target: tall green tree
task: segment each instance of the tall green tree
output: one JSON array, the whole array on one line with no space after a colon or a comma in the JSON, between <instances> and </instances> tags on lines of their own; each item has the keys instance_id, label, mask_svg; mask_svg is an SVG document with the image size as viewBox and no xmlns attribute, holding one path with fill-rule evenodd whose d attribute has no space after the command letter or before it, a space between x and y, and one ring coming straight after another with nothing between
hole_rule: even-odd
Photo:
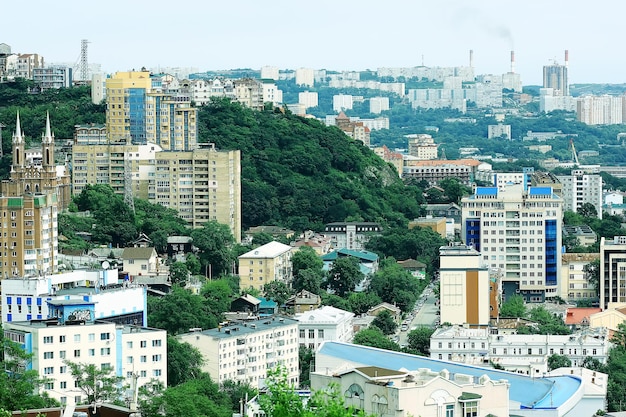
<instances>
[{"instance_id":1,"label":"tall green tree","mask_svg":"<svg viewBox=\"0 0 626 417\"><path fill-rule=\"evenodd\" d=\"M584 276L595 291L597 297L600 287L600 260L599 258L590 262L583 267Z\"/></svg>"},{"instance_id":2,"label":"tall green tree","mask_svg":"<svg viewBox=\"0 0 626 417\"><path fill-rule=\"evenodd\" d=\"M371 328L363 329L356 333L353 339L353 343L355 344L373 347L383 349L395 351L399 351L401 350L399 345L391 340L383 334L381 330L376 327L369 327Z\"/></svg>"},{"instance_id":3,"label":"tall green tree","mask_svg":"<svg viewBox=\"0 0 626 417\"><path fill-rule=\"evenodd\" d=\"M204 224L202 228L192 230L192 236L194 244L200 250L199 257L204 267L210 269L210 275L217 277L229 273L232 269L235 260L232 249L235 242L232 234L227 225L221 224L215 221L211 221Z\"/></svg>"},{"instance_id":4,"label":"tall green tree","mask_svg":"<svg viewBox=\"0 0 626 417\"><path fill-rule=\"evenodd\" d=\"M322 271L323 265L323 261L317 254L314 249L308 246L302 246L300 249L294 252L291 258L293 275L295 276L302 270L310 269L316 271Z\"/></svg>"},{"instance_id":5,"label":"tall green tree","mask_svg":"<svg viewBox=\"0 0 626 417\"><path fill-rule=\"evenodd\" d=\"M428 356L430 352L430 339L433 333L434 333L434 329L427 327L423 326L409 332L408 337L408 344L409 348L415 351L421 355Z\"/></svg>"},{"instance_id":6,"label":"tall green tree","mask_svg":"<svg viewBox=\"0 0 626 417\"><path fill-rule=\"evenodd\" d=\"M565 367L570 367L571 365L571 361L567 356L555 354L553 354L548 357L548 369L549 371L560 368Z\"/></svg>"},{"instance_id":7,"label":"tall green tree","mask_svg":"<svg viewBox=\"0 0 626 417\"><path fill-rule=\"evenodd\" d=\"M376 272L372 278L369 285L369 290L379 296L385 302L397 305L402 311L407 312L412 309L417 299L427 284L425 280L421 281L412 275L398 264L394 258L386 258L381 263L379 271Z\"/></svg>"},{"instance_id":8,"label":"tall green tree","mask_svg":"<svg viewBox=\"0 0 626 417\"><path fill-rule=\"evenodd\" d=\"M38 395L36 393L43 384L43 380L39 376L36 370L28 370L28 365L32 360L32 355L27 354L20 345L5 337L1 327L0 328L0 366L2 370L0 373L0 409L11 411L25 409L52 407L58 405L57 401L49 397L47 393L43 392Z\"/></svg>"},{"instance_id":9,"label":"tall green tree","mask_svg":"<svg viewBox=\"0 0 626 417\"><path fill-rule=\"evenodd\" d=\"M228 279L222 279L205 282L200 292L204 300L204 304L208 310L216 317L221 317L222 313L229 311L231 303L237 294L232 287Z\"/></svg>"},{"instance_id":10,"label":"tall green tree","mask_svg":"<svg viewBox=\"0 0 626 417\"><path fill-rule=\"evenodd\" d=\"M337 258L333 263L328 274L328 279L327 284L330 289L334 291L336 295L343 297L349 292L353 291L357 284L363 280L363 274L360 270L358 261L356 258L348 256Z\"/></svg>"},{"instance_id":11,"label":"tall green tree","mask_svg":"<svg viewBox=\"0 0 626 417\"><path fill-rule=\"evenodd\" d=\"M285 283L281 281L274 280L274 281L267 283L263 286L263 293L265 297L274 301L277 302L279 307L284 305L287 300L293 293Z\"/></svg>"},{"instance_id":12,"label":"tall green tree","mask_svg":"<svg viewBox=\"0 0 626 417\"><path fill-rule=\"evenodd\" d=\"M183 287L187 284L188 279L189 275L189 272L185 263L177 261L171 264L169 268L169 272L170 282L175 285L179 285Z\"/></svg>"},{"instance_id":13,"label":"tall green tree","mask_svg":"<svg viewBox=\"0 0 626 417\"><path fill-rule=\"evenodd\" d=\"M300 269L296 275L294 275L293 283L292 284L294 292L298 293L303 290L305 290L317 295L321 294L321 288L324 274L323 271L310 268L311 269Z\"/></svg>"},{"instance_id":14,"label":"tall green tree","mask_svg":"<svg viewBox=\"0 0 626 417\"><path fill-rule=\"evenodd\" d=\"M524 299L521 295L515 295L508 298L507 301L502 304L499 313L500 317L505 318L505 317L510 318L515 317L522 318L526 318L528 314Z\"/></svg>"},{"instance_id":15,"label":"tall green tree","mask_svg":"<svg viewBox=\"0 0 626 417\"><path fill-rule=\"evenodd\" d=\"M197 377L201 374L201 370L204 360L202 355L196 348L185 342L180 342L175 336L167 335L167 385L171 387L181 384Z\"/></svg>"},{"instance_id":16,"label":"tall green tree","mask_svg":"<svg viewBox=\"0 0 626 417\"><path fill-rule=\"evenodd\" d=\"M123 388L121 384L124 378L116 376L112 367L102 368L92 364L80 363L67 360L65 362L75 382L75 386L86 395L88 404L90 404L102 401L107 402L114 402L123 396Z\"/></svg>"},{"instance_id":17,"label":"tall green tree","mask_svg":"<svg viewBox=\"0 0 626 417\"><path fill-rule=\"evenodd\" d=\"M372 326L374 326L381 330L384 335L390 335L394 333L397 328L397 324L388 310L383 310L376 316L372 322Z\"/></svg>"},{"instance_id":18,"label":"tall green tree","mask_svg":"<svg viewBox=\"0 0 626 417\"><path fill-rule=\"evenodd\" d=\"M167 330L167 334L174 335L187 332L192 328L199 328L208 329L217 327L219 317L204 303L204 298L194 294L187 290L178 286L174 286L171 292L162 297L148 297L148 326Z\"/></svg>"}]
</instances>

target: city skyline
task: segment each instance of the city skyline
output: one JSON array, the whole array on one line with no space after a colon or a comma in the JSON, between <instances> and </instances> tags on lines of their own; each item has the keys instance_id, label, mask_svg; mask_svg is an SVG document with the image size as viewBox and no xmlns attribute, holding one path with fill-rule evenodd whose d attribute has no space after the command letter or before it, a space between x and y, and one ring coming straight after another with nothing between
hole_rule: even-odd
<instances>
[{"instance_id":1,"label":"city skyline","mask_svg":"<svg viewBox=\"0 0 626 417\"><path fill-rule=\"evenodd\" d=\"M176 9L145 1L125 2L114 0L90 12L86 3L68 0L62 5L41 2L36 5L14 2L2 6L3 14L14 18L5 19L2 43L8 44L14 53L39 53L49 63L74 63L79 61L81 39L89 40L89 62L100 64L103 71L109 73L143 68L194 67L200 71L242 68L258 69L266 65L287 69L308 68L335 70L375 70L380 67L447 66L469 66L469 51L473 49L475 73L504 73L511 70L510 51L515 50L515 72L520 73L524 85L541 85L542 67L555 62L564 64L564 49L570 50L570 83L621 83L626 81L621 72L626 56L603 46L619 39L620 17L626 6L620 3L598 0L591 9L582 0L528 1L521 7L497 0L480 0L469 3L459 0L407 3L397 0L391 0L378 7L359 2L319 0L304 5L282 0L270 4L249 0L236 0L223 4L200 2Z\"/></svg>"}]
</instances>

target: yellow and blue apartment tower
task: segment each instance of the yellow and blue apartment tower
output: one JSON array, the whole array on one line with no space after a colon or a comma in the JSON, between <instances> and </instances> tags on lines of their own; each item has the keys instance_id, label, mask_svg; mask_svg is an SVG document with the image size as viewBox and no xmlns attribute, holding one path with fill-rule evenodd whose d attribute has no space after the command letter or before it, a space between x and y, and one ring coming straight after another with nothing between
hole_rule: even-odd
<instances>
[{"instance_id":1,"label":"yellow and blue apartment tower","mask_svg":"<svg viewBox=\"0 0 626 417\"><path fill-rule=\"evenodd\" d=\"M183 151L192 150L197 147L197 109L191 106L191 101L188 96L163 92L158 86L158 82L154 82L149 72L118 72L106 81L107 108L106 121L107 135L110 143L143 145L149 142L160 146L163 151Z\"/></svg>"},{"instance_id":2,"label":"yellow and blue apartment tower","mask_svg":"<svg viewBox=\"0 0 626 417\"><path fill-rule=\"evenodd\" d=\"M151 89L152 84L149 71L140 72L118 72L106 81L106 125L107 135L110 143L144 144L147 140L146 136L147 94Z\"/></svg>"}]
</instances>

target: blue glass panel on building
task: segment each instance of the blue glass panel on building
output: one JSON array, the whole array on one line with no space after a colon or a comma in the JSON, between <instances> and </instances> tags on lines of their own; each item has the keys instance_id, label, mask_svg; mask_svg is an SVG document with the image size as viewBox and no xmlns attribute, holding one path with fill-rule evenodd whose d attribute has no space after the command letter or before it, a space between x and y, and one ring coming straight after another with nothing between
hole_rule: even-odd
<instances>
[{"instance_id":1,"label":"blue glass panel on building","mask_svg":"<svg viewBox=\"0 0 626 417\"><path fill-rule=\"evenodd\" d=\"M7 314L7 322L11 322L12 320L12 314Z\"/></svg>"},{"instance_id":2,"label":"blue glass panel on building","mask_svg":"<svg viewBox=\"0 0 626 417\"><path fill-rule=\"evenodd\" d=\"M32 298L28 297L26 300L27 301L27 305L32 305Z\"/></svg>"},{"instance_id":3,"label":"blue glass panel on building","mask_svg":"<svg viewBox=\"0 0 626 417\"><path fill-rule=\"evenodd\" d=\"M26 319L28 321L32 320L32 314L27 314Z\"/></svg>"},{"instance_id":4,"label":"blue glass panel on building","mask_svg":"<svg viewBox=\"0 0 626 417\"><path fill-rule=\"evenodd\" d=\"M546 285L556 285L558 276L557 265L558 248L557 245L557 220L545 220L545 234L546 240L545 257L546 261L545 268Z\"/></svg>"},{"instance_id":5,"label":"blue glass panel on building","mask_svg":"<svg viewBox=\"0 0 626 417\"><path fill-rule=\"evenodd\" d=\"M39 306L42 305L42 300L39 296L36 300L36 304Z\"/></svg>"},{"instance_id":6,"label":"blue glass panel on building","mask_svg":"<svg viewBox=\"0 0 626 417\"><path fill-rule=\"evenodd\" d=\"M37 317L38 320L41 320L42 319L42 315L40 314L38 314Z\"/></svg>"},{"instance_id":7,"label":"blue glass panel on building","mask_svg":"<svg viewBox=\"0 0 626 417\"><path fill-rule=\"evenodd\" d=\"M471 246L478 251L480 251L480 219L476 218L477 219L466 219L466 228L465 243L467 246Z\"/></svg>"},{"instance_id":8,"label":"blue glass panel on building","mask_svg":"<svg viewBox=\"0 0 626 417\"><path fill-rule=\"evenodd\" d=\"M12 304L12 297L8 296L7 297L7 304Z\"/></svg>"},{"instance_id":9,"label":"blue glass panel on building","mask_svg":"<svg viewBox=\"0 0 626 417\"><path fill-rule=\"evenodd\" d=\"M529 195L552 195L552 187L531 187L529 191Z\"/></svg>"},{"instance_id":10,"label":"blue glass panel on building","mask_svg":"<svg viewBox=\"0 0 626 417\"><path fill-rule=\"evenodd\" d=\"M17 305L21 305L22 304L22 300L21 297L16 297L16 303Z\"/></svg>"},{"instance_id":11,"label":"blue glass panel on building","mask_svg":"<svg viewBox=\"0 0 626 417\"><path fill-rule=\"evenodd\" d=\"M133 144L146 144L146 127L145 123L146 115L146 93L144 89L140 88L130 88L128 100L129 108L129 112L128 116L129 130L130 137ZM155 111L158 112L158 107Z\"/></svg>"}]
</instances>

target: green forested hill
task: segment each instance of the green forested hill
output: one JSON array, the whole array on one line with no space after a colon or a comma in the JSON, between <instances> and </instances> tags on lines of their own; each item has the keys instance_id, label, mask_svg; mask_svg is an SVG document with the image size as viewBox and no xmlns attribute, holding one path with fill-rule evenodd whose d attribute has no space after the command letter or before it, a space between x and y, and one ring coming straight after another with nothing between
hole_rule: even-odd
<instances>
[{"instance_id":1,"label":"green forested hill","mask_svg":"<svg viewBox=\"0 0 626 417\"><path fill-rule=\"evenodd\" d=\"M219 150L240 149L242 154L242 183L243 227L267 224L277 224L297 230L311 229L320 230L326 222L350 220L378 221L389 224L401 224L419 215L422 198L421 190L415 187L406 187L392 168L359 142L351 139L335 127L327 127L316 120L306 119L274 109L254 111L227 100L217 100L199 110L199 135L202 141L214 142Z\"/></svg>"}]
</instances>

